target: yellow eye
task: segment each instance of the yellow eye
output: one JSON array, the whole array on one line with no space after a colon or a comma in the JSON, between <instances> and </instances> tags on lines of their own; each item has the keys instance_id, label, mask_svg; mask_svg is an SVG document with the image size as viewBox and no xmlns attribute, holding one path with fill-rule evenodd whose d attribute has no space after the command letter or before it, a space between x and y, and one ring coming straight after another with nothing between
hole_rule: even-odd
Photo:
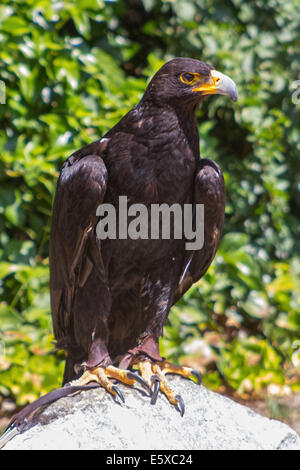
<instances>
[{"instance_id":1,"label":"yellow eye","mask_svg":"<svg viewBox=\"0 0 300 470\"><path fill-rule=\"evenodd\" d=\"M180 75L180 79L183 83L188 84L190 84L194 83L197 79L198 74L188 73L183 73Z\"/></svg>"}]
</instances>

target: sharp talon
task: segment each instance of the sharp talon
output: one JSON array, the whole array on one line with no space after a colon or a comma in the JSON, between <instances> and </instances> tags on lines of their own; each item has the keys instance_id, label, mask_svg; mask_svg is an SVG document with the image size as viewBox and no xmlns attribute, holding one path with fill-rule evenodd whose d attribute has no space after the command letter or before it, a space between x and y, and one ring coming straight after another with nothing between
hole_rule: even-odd
<instances>
[{"instance_id":1,"label":"sharp talon","mask_svg":"<svg viewBox=\"0 0 300 470\"><path fill-rule=\"evenodd\" d=\"M202 375L197 371L193 369L192 372L191 370L192 375L196 377L199 385L201 385L202 379Z\"/></svg>"},{"instance_id":2,"label":"sharp talon","mask_svg":"<svg viewBox=\"0 0 300 470\"><path fill-rule=\"evenodd\" d=\"M162 380L157 376L159 375L153 374L150 379L151 383L161 382L160 381Z\"/></svg>"},{"instance_id":3,"label":"sharp talon","mask_svg":"<svg viewBox=\"0 0 300 470\"><path fill-rule=\"evenodd\" d=\"M8 442L16 435L20 433L19 429L14 425L13 425L9 427L0 438L0 449L4 447L6 444Z\"/></svg>"},{"instance_id":4,"label":"sharp talon","mask_svg":"<svg viewBox=\"0 0 300 470\"><path fill-rule=\"evenodd\" d=\"M138 374L137 373L130 370L129 369L126 373L127 378L135 380L138 380L137 377Z\"/></svg>"},{"instance_id":5,"label":"sharp talon","mask_svg":"<svg viewBox=\"0 0 300 470\"><path fill-rule=\"evenodd\" d=\"M180 395L176 395L175 397L178 401L177 406L176 404L176 409L179 411L181 416L183 416L185 411L185 407L184 402L181 396Z\"/></svg>"},{"instance_id":6,"label":"sharp talon","mask_svg":"<svg viewBox=\"0 0 300 470\"><path fill-rule=\"evenodd\" d=\"M156 403L158 395L158 393L160 389L160 382L161 382L160 378L156 375L152 375L150 379L152 384L154 381L154 386L151 401L150 403L153 405Z\"/></svg>"},{"instance_id":7,"label":"sharp talon","mask_svg":"<svg viewBox=\"0 0 300 470\"><path fill-rule=\"evenodd\" d=\"M148 390L151 395L153 393L151 388L145 380L136 372L131 371L127 371L126 375L127 377L127 378L135 380L138 382Z\"/></svg>"},{"instance_id":8,"label":"sharp talon","mask_svg":"<svg viewBox=\"0 0 300 470\"><path fill-rule=\"evenodd\" d=\"M125 400L123 395L119 388L116 386L114 385L110 388L113 390L123 403L125 403Z\"/></svg>"}]
</instances>

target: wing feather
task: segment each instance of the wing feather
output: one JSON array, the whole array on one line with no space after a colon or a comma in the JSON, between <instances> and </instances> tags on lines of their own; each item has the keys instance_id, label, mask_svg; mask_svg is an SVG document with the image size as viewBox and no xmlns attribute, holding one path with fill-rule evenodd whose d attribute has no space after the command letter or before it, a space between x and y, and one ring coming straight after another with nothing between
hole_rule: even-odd
<instances>
[{"instance_id":1,"label":"wing feather","mask_svg":"<svg viewBox=\"0 0 300 470\"><path fill-rule=\"evenodd\" d=\"M205 274L213 260L217 250L220 240L224 223L225 205L226 200L224 180L220 167L214 161L206 159L201 159L198 165L195 178L194 200L195 204L204 204L204 245L199 251L186 251L181 277L173 298L173 304L177 302L186 291Z\"/></svg>"},{"instance_id":2,"label":"wing feather","mask_svg":"<svg viewBox=\"0 0 300 470\"><path fill-rule=\"evenodd\" d=\"M102 158L107 142L98 141L85 147L72 155L64 164L58 180L52 215L50 246L50 283L51 305L54 333L59 346L63 348L63 344L59 344L68 334L72 320L72 305L77 287L84 285L93 267L100 271L103 266L100 249L100 242L96 239L95 228L97 222L96 209L102 203L105 196L107 183L107 169ZM91 250L98 253L96 258L88 255Z\"/></svg>"}]
</instances>

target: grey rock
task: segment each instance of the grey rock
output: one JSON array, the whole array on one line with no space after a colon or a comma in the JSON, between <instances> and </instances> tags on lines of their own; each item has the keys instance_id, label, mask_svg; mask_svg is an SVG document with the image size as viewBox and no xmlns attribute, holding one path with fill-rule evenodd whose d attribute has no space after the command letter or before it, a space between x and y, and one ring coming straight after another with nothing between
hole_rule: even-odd
<instances>
[{"instance_id":1,"label":"grey rock","mask_svg":"<svg viewBox=\"0 0 300 470\"><path fill-rule=\"evenodd\" d=\"M287 449L300 450L300 436L288 426L278 421L260 416L248 408L192 382L178 377L169 376L173 387L184 399L186 407L185 416L181 417L175 407L170 405L165 396L160 393L156 405L151 405L149 397L143 394L139 385L133 389L120 384L120 388L126 400L122 405L115 403L111 396L101 389L82 392L76 396L64 398L51 405L39 415L36 425L25 432L16 436L5 445L5 450L25 449L29 450L46 449L106 449L113 450L130 449L164 450L229 449Z\"/></svg>"}]
</instances>

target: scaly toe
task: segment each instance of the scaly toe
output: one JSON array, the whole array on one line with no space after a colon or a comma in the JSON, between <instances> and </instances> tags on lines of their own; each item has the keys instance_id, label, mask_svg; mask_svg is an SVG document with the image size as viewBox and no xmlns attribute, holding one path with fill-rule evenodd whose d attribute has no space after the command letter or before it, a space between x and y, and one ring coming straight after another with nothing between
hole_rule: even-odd
<instances>
[{"instance_id":1,"label":"scaly toe","mask_svg":"<svg viewBox=\"0 0 300 470\"><path fill-rule=\"evenodd\" d=\"M125 401L124 396L117 386L113 383L111 379L115 379L121 382L131 386L135 383L136 379L135 377L133 378L127 376L127 371L119 369L111 365L104 368L100 366L89 370L86 370L82 376L77 380L71 382L71 385L86 385L89 383L94 381L100 384L102 387L116 398L118 397L124 404Z\"/></svg>"},{"instance_id":2,"label":"scaly toe","mask_svg":"<svg viewBox=\"0 0 300 470\"><path fill-rule=\"evenodd\" d=\"M136 372L128 371L127 374L127 379L136 380L143 384L151 392L151 404L155 404L157 401L159 391L161 391L167 398L170 403L179 411L181 416L183 416L185 411L185 405L181 396L174 391L166 378L166 374L172 374L179 375L185 378L191 378L193 375L197 380L200 385L201 381L201 374L196 370L188 367L175 365L165 360L161 361L155 361L148 358L140 358L138 357L133 359L132 365L138 365L140 376Z\"/></svg>"},{"instance_id":3,"label":"scaly toe","mask_svg":"<svg viewBox=\"0 0 300 470\"><path fill-rule=\"evenodd\" d=\"M76 386L86 385L89 384L91 382L96 382L102 385L96 372L97 370L98 369L94 369L90 370L86 370L80 378L72 381L65 385Z\"/></svg>"}]
</instances>

